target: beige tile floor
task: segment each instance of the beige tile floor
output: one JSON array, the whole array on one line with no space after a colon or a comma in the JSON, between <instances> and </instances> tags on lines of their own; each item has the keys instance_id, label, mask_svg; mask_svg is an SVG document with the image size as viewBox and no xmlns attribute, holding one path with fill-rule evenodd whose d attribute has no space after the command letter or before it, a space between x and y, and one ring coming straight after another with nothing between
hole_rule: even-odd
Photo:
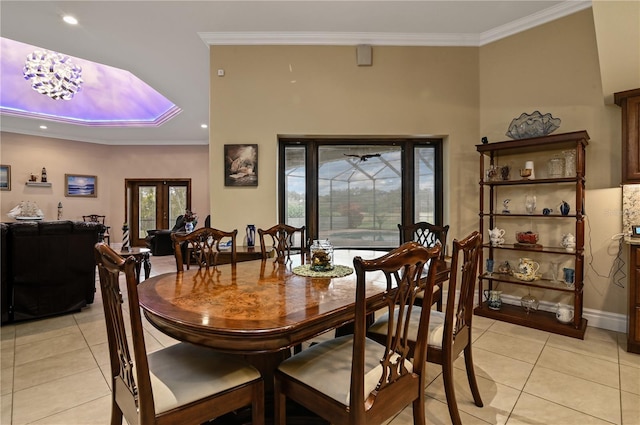
<instances>
[{"instance_id":1,"label":"beige tile floor","mask_svg":"<svg viewBox=\"0 0 640 425\"><path fill-rule=\"evenodd\" d=\"M484 407L478 409L473 403L466 379L463 359L457 359L455 374L457 398L463 424L528 424L532 425L599 424L640 425L640 356L625 352L625 334L589 327L584 341L521 327L476 316L474 320L474 360ZM41 425L107 425L110 417L110 390L108 380L108 359L101 299L97 293L96 303L76 314L1 327L1 408L0 423L4 425L36 424ZM451 424L438 365L429 365L426 408L428 424ZM176 342L145 323L147 348L151 351ZM175 267L173 257L154 257L152 275L172 271ZM411 408L407 408L388 424L393 425L412 424Z\"/></svg>"}]
</instances>

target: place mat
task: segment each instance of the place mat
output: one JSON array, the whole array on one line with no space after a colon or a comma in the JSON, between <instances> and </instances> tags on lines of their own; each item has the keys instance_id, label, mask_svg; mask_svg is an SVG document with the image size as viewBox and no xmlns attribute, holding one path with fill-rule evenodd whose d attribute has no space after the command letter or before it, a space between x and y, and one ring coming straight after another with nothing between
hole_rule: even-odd
<instances>
[{"instance_id":1,"label":"place mat","mask_svg":"<svg viewBox=\"0 0 640 425\"><path fill-rule=\"evenodd\" d=\"M310 265L306 264L293 268L293 272L298 275L308 277L343 277L349 275L353 272L353 268L346 266L339 265L335 265L333 270L323 272L311 270Z\"/></svg>"}]
</instances>

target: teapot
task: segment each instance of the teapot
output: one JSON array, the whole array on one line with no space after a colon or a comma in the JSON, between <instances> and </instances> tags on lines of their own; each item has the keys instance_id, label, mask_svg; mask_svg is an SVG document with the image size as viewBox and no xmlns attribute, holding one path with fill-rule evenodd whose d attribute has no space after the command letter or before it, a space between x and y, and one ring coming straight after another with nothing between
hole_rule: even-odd
<instances>
[{"instance_id":1,"label":"teapot","mask_svg":"<svg viewBox=\"0 0 640 425\"><path fill-rule=\"evenodd\" d=\"M538 262L536 262L529 258L520 258L517 271L528 278L533 278L536 276L540 266Z\"/></svg>"},{"instance_id":2,"label":"teapot","mask_svg":"<svg viewBox=\"0 0 640 425\"><path fill-rule=\"evenodd\" d=\"M559 322L564 323L570 323L574 317L574 313L570 306L563 304L558 303L556 306L556 318Z\"/></svg>"},{"instance_id":3,"label":"teapot","mask_svg":"<svg viewBox=\"0 0 640 425\"><path fill-rule=\"evenodd\" d=\"M562 237L562 246L568 251L572 251L574 250L576 246L576 242L575 237L573 234L569 233L568 234L564 234Z\"/></svg>"},{"instance_id":4,"label":"teapot","mask_svg":"<svg viewBox=\"0 0 640 425\"><path fill-rule=\"evenodd\" d=\"M490 237L491 245L494 246L504 243L504 239L503 237L505 233L505 229L500 229L496 227L497 228L491 229L489 229L488 232Z\"/></svg>"}]
</instances>

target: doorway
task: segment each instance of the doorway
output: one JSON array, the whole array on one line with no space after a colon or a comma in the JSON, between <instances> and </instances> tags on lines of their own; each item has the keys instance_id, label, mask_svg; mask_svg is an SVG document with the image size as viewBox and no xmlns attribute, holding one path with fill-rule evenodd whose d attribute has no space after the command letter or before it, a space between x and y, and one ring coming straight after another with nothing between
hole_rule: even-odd
<instances>
[{"instance_id":1,"label":"doorway","mask_svg":"<svg viewBox=\"0 0 640 425\"><path fill-rule=\"evenodd\" d=\"M126 179L126 208L125 215L129 223L130 241L133 246L145 246L145 239L147 235L147 230L162 229L171 229L179 216L184 214L186 209L191 209L191 179Z\"/></svg>"}]
</instances>

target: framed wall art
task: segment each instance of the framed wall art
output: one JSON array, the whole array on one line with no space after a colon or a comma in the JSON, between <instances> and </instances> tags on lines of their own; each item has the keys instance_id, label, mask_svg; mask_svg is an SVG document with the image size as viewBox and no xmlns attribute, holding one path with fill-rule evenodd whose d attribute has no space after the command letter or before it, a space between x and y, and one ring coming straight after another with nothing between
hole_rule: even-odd
<instances>
[{"instance_id":1,"label":"framed wall art","mask_svg":"<svg viewBox=\"0 0 640 425\"><path fill-rule=\"evenodd\" d=\"M65 174L65 197L97 197L97 176L92 175Z\"/></svg>"},{"instance_id":2,"label":"framed wall art","mask_svg":"<svg viewBox=\"0 0 640 425\"><path fill-rule=\"evenodd\" d=\"M225 186L258 186L258 144L229 144L224 146L224 157L225 163L224 170Z\"/></svg>"},{"instance_id":3,"label":"framed wall art","mask_svg":"<svg viewBox=\"0 0 640 425\"><path fill-rule=\"evenodd\" d=\"M9 165L0 165L0 190L9 191L11 190L11 166Z\"/></svg>"}]
</instances>

